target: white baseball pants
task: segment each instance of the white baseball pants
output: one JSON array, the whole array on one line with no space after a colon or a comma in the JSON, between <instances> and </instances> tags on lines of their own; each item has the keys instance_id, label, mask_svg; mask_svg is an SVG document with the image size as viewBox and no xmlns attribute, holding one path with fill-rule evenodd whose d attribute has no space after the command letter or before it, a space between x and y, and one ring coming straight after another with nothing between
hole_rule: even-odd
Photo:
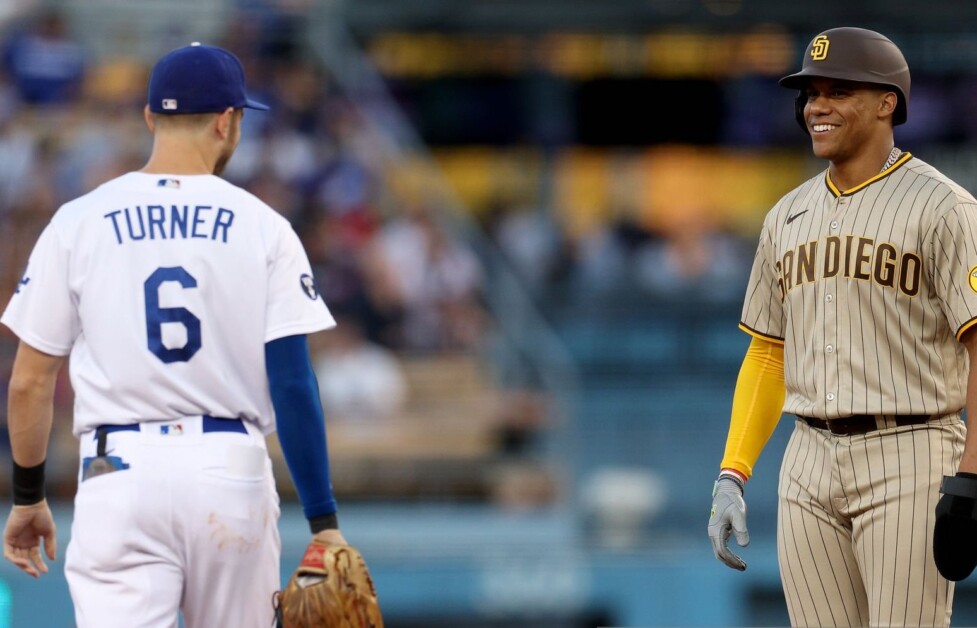
<instances>
[{"instance_id":1,"label":"white baseball pants","mask_svg":"<svg viewBox=\"0 0 977 628\"><path fill-rule=\"evenodd\" d=\"M187 628L268 628L273 625L273 593L280 588L280 540L277 527L279 505L264 439L260 434L204 430L201 416L171 421L143 423L138 430L110 432L105 439L105 454L121 469L83 480L81 471L65 568L79 628L177 628L180 610ZM97 441L94 431L81 436L80 453L82 464L96 455Z\"/></svg>"}]
</instances>

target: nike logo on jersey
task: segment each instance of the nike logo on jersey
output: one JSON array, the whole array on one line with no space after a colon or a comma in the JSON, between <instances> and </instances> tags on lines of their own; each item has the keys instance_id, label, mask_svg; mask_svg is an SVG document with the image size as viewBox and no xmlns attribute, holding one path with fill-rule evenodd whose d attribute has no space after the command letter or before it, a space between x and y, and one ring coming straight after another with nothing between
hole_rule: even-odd
<instances>
[{"instance_id":1,"label":"nike logo on jersey","mask_svg":"<svg viewBox=\"0 0 977 628\"><path fill-rule=\"evenodd\" d=\"M30 280L30 278L25 276L24 278L19 281L18 285L15 290L15 294L20 293L21 286L22 287L26 287Z\"/></svg>"},{"instance_id":2,"label":"nike logo on jersey","mask_svg":"<svg viewBox=\"0 0 977 628\"><path fill-rule=\"evenodd\" d=\"M808 212L810 210L803 210L803 211L788 217L785 224L789 224L794 220L800 216Z\"/></svg>"}]
</instances>

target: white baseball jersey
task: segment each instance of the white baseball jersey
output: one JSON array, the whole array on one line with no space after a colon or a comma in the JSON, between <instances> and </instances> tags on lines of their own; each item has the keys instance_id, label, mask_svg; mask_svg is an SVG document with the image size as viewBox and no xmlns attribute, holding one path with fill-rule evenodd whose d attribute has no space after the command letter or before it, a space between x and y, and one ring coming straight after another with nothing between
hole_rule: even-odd
<instances>
[{"instance_id":1,"label":"white baseball jersey","mask_svg":"<svg viewBox=\"0 0 977 628\"><path fill-rule=\"evenodd\" d=\"M223 417L240 417L258 425L265 434L274 430L274 415L265 372L264 343L282 337L319 331L336 324L316 289L308 260L298 238L287 221L255 196L213 175L160 175L133 172L114 179L60 208L37 242L24 276L1 319L23 341L46 354L70 356L70 375L75 394L74 431L77 435L102 424L120 424L206 414Z\"/></svg>"},{"instance_id":2,"label":"white baseball jersey","mask_svg":"<svg viewBox=\"0 0 977 628\"><path fill-rule=\"evenodd\" d=\"M967 369L966 350L957 340L977 320L977 202L969 193L924 162L905 152L895 165L850 191L840 192L823 172L783 197L765 219L743 310L741 327L749 333L784 343L786 397L785 412L828 419L859 414L939 415L959 411L965 404Z\"/></svg>"}]
</instances>

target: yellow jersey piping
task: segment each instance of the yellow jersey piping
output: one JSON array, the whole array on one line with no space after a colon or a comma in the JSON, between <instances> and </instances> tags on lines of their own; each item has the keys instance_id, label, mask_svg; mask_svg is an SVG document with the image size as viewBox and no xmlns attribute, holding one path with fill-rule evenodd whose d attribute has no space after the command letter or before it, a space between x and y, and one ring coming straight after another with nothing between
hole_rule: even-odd
<instances>
[{"instance_id":1,"label":"yellow jersey piping","mask_svg":"<svg viewBox=\"0 0 977 628\"><path fill-rule=\"evenodd\" d=\"M745 332L752 336L780 345L784 345L784 339L762 333L747 326L743 323L739 323L738 327Z\"/></svg>"},{"instance_id":2,"label":"yellow jersey piping","mask_svg":"<svg viewBox=\"0 0 977 628\"><path fill-rule=\"evenodd\" d=\"M898 168L912 158L912 154L908 152L904 152L900 157L891 167L879 173L860 184L850 189L844 191L840 191L831 180L829 172L826 171L825 176L826 185L835 197L848 196L889 175Z\"/></svg>"},{"instance_id":3,"label":"yellow jersey piping","mask_svg":"<svg viewBox=\"0 0 977 628\"><path fill-rule=\"evenodd\" d=\"M961 340L963 335L970 329L977 325L977 318L973 318L961 326L956 333L956 337L958 341Z\"/></svg>"}]
</instances>

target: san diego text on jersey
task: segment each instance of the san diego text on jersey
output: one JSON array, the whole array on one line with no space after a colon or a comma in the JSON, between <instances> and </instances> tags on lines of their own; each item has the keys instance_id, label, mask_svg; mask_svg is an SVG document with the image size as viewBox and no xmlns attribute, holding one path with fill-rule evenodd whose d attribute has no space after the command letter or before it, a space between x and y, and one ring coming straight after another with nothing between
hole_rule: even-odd
<instances>
[{"instance_id":1,"label":"san diego text on jersey","mask_svg":"<svg viewBox=\"0 0 977 628\"><path fill-rule=\"evenodd\" d=\"M804 243L785 252L775 266L780 276L778 283L783 299L793 287L840 275L846 278L872 281L884 287L895 288L909 296L917 296L920 286L923 260L915 253L901 252L891 243L883 242L877 243L873 238L848 234L844 236L827 236L823 240Z\"/></svg>"}]
</instances>

